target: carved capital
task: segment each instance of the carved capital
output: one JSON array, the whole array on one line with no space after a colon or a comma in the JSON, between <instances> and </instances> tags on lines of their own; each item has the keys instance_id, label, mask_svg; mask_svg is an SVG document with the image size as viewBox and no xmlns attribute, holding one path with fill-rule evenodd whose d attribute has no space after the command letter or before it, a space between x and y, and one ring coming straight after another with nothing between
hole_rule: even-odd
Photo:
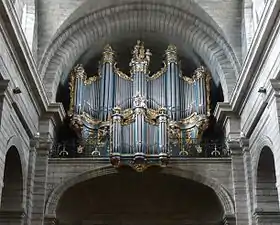
<instances>
[{"instance_id":1,"label":"carved capital","mask_svg":"<svg viewBox=\"0 0 280 225\"><path fill-rule=\"evenodd\" d=\"M244 137L240 138L240 146L242 149L243 153L250 151L249 150L249 139L247 138L242 138Z\"/></svg>"},{"instance_id":2,"label":"carved capital","mask_svg":"<svg viewBox=\"0 0 280 225\"><path fill-rule=\"evenodd\" d=\"M40 139L40 134L38 133L35 135L34 136L30 141L30 148L31 150L35 148L39 148L40 141L39 143Z\"/></svg>"},{"instance_id":3,"label":"carved capital","mask_svg":"<svg viewBox=\"0 0 280 225\"><path fill-rule=\"evenodd\" d=\"M230 151L231 155L241 155L242 153L242 149L240 145L240 139L238 138L234 139L230 139L226 141L226 144L228 148Z\"/></svg>"}]
</instances>

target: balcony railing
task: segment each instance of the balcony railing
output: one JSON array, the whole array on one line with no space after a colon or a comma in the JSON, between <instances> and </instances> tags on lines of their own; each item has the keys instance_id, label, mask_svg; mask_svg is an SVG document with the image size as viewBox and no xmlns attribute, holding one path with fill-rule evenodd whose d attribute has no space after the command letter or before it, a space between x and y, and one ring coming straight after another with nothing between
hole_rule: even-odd
<instances>
[{"instance_id":1,"label":"balcony railing","mask_svg":"<svg viewBox=\"0 0 280 225\"><path fill-rule=\"evenodd\" d=\"M179 140L176 142L170 142L168 149L168 155L171 159L174 158L187 158L191 157L198 158L213 158L230 157L230 152L226 146L225 142L212 140L208 141L199 141L196 139L190 139L186 140ZM50 153L50 158L109 158L111 154L109 140L99 144L97 140L93 139L94 140L87 140L84 144L80 145L74 142L59 142L54 144L51 152ZM161 152L159 152L159 145L157 144L149 145L141 144L141 148L147 159L157 158ZM123 143L119 148L120 154L122 158L129 158L134 156L138 153L135 146L130 145Z\"/></svg>"}]
</instances>

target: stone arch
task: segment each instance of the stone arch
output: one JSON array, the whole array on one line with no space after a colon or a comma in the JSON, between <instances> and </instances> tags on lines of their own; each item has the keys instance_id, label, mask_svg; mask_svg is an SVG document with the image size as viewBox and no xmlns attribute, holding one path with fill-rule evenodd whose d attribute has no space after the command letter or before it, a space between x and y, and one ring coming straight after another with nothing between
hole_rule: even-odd
<instances>
[{"instance_id":1,"label":"stone arch","mask_svg":"<svg viewBox=\"0 0 280 225\"><path fill-rule=\"evenodd\" d=\"M194 52L201 57L214 76L216 80L220 80L223 89L225 101L228 100L233 89L240 69L240 66L235 54L227 42L214 28L200 20L198 17L190 13L168 5L147 4L133 4L126 4L103 9L79 19L61 33L47 49L40 63L40 71L48 96L51 101L55 101L55 97L62 73L68 74L73 66L82 54L90 47L104 45L104 40L130 33L136 34L140 32L153 33L162 38L170 38L168 41L180 43L180 48L186 45L191 46Z\"/></svg>"},{"instance_id":2,"label":"stone arch","mask_svg":"<svg viewBox=\"0 0 280 225\"><path fill-rule=\"evenodd\" d=\"M108 166L89 171L86 172L71 178L60 184L52 191L48 197L45 208L45 214L47 218L56 218L56 210L59 200L65 191L76 184L80 183L84 181L92 179L96 177L117 173L117 170L110 166ZM160 173L168 174L192 180L200 183L212 188L217 195L223 207L224 211L226 215L234 215L235 210L233 201L230 195L226 189L216 181L214 179L208 178L194 172L190 171L183 170L175 168L164 168Z\"/></svg>"},{"instance_id":3,"label":"stone arch","mask_svg":"<svg viewBox=\"0 0 280 225\"><path fill-rule=\"evenodd\" d=\"M1 213L0 220L1 224L3 223L12 222L15 224L21 224L21 220L22 216L25 212L24 185L24 180L22 168L20 155L18 150L15 145L11 145L6 154L5 161L4 175L3 182L3 186L1 200L1 205L0 209Z\"/></svg>"},{"instance_id":4,"label":"stone arch","mask_svg":"<svg viewBox=\"0 0 280 225\"><path fill-rule=\"evenodd\" d=\"M274 195L273 198L277 197L277 204L273 203L274 205L274 211L279 211L278 195L276 186L275 167L274 151L273 144L272 140L267 136L262 136L258 141L252 157L253 184L253 199L254 207L256 211L269 211L272 207L269 209L265 203L266 199L269 199L268 202L272 202L271 201L270 193ZM265 185L266 182L269 185ZM268 178L268 180L264 179ZM264 184L264 186L261 185Z\"/></svg>"},{"instance_id":5,"label":"stone arch","mask_svg":"<svg viewBox=\"0 0 280 225\"><path fill-rule=\"evenodd\" d=\"M22 174L24 179L27 175L27 167L26 158L22 144L22 142L20 138L14 135L15 136L11 136L8 140L5 147L6 151L5 154L7 154L8 150L12 147L14 146L16 148L19 155L22 169ZM25 186L26 179L23 180Z\"/></svg>"},{"instance_id":6,"label":"stone arch","mask_svg":"<svg viewBox=\"0 0 280 225\"><path fill-rule=\"evenodd\" d=\"M263 135L258 140L256 144L256 149L254 151L252 158L252 165L253 173L254 173L253 177L256 181L256 173L260 157L262 151L264 147L269 147L272 151L273 153L273 143L271 139L267 136Z\"/></svg>"},{"instance_id":7,"label":"stone arch","mask_svg":"<svg viewBox=\"0 0 280 225\"><path fill-rule=\"evenodd\" d=\"M256 173L256 181L255 185L256 193L256 207L258 211L267 212L279 212L279 201L277 189L276 184L276 180L275 165L274 156L272 151L270 147L266 146L264 146L261 150L260 157L259 155L258 165Z\"/></svg>"}]
</instances>

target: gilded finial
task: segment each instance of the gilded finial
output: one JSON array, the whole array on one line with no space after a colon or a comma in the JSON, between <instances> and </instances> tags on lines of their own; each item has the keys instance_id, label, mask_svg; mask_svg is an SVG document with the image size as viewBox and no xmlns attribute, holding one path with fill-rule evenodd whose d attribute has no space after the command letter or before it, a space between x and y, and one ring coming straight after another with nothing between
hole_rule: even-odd
<instances>
[{"instance_id":1,"label":"gilded finial","mask_svg":"<svg viewBox=\"0 0 280 225\"><path fill-rule=\"evenodd\" d=\"M177 63L177 49L175 45L169 45L165 52L166 58L167 63Z\"/></svg>"},{"instance_id":2,"label":"gilded finial","mask_svg":"<svg viewBox=\"0 0 280 225\"><path fill-rule=\"evenodd\" d=\"M78 64L74 67L73 71L74 75L75 78L86 79L86 77L87 77L84 69L82 65L83 64Z\"/></svg>"},{"instance_id":3,"label":"gilded finial","mask_svg":"<svg viewBox=\"0 0 280 225\"><path fill-rule=\"evenodd\" d=\"M103 63L112 63L110 64L114 63L114 56L115 54L112 48L108 43L104 48L103 55Z\"/></svg>"}]
</instances>

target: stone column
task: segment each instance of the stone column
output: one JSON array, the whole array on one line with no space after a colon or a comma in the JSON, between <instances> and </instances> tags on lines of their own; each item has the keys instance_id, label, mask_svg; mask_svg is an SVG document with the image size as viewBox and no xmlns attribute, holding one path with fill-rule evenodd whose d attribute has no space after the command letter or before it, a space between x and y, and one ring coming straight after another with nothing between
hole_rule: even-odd
<instances>
[{"instance_id":1,"label":"stone column","mask_svg":"<svg viewBox=\"0 0 280 225\"><path fill-rule=\"evenodd\" d=\"M9 80L1 80L0 83L0 126L2 123L2 119L3 121L2 114L4 102L6 91L8 87ZM2 193L3 183L4 173L5 163L5 159L1 157L0 158L0 204L1 202ZM0 151L3 150L0 146ZM1 156L3 155L4 156L2 153ZM0 134L1 135L1 132ZM0 137L1 139L1 136Z\"/></svg>"},{"instance_id":2,"label":"stone column","mask_svg":"<svg viewBox=\"0 0 280 225\"><path fill-rule=\"evenodd\" d=\"M243 160L242 149L240 146L240 139L232 139L234 140L229 140L227 143L229 148L231 152L232 160L232 164L231 162L232 168L233 187L234 193L235 206L236 214L236 224L241 225L248 225L247 199L246 186L244 168L244 164Z\"/></svg>"},{"instance_id":3,"label":"stone column","mask_svg":"<svg viewBox=\"0 0 280 225\"><path fill-rule=\"evenodd\" d=\"M253 218L253 188L252 173L252 169L251 154L249 148L249 139L245 138L241 138L240 141L240 145L242 149L243 155L244 170L245 176L246 191L247 201L248 215L248 219L249 225L253 225L255 224L255 220Z\"/></svg>"},{"instance_id":4,"label":"stone column","mask_svg":"<svg viewBox=\"0 0 280 225\"><path fill-rule=\"evenodd\" d=\"M47 184L48 162L48 157L52 146L52 142L49 136L49 134L40 134L39 145L37 149L37 154L35 166L34 186L33 195L33 202L32 217L31 224L34 225L42 225L44 220L44 211L46 196Z\"/></svg>"},{"instance_id":5,"label":"stone column","mask_svg":"<svg viewBox=\"0 0 280 225\"><path fill-rule=\"evenodd\" d=\"M33 205L33 201L34 183L35 171L35 167L37 152L36 148L40 147L39 146L39 136L34 137L30 142L30 146L29 157L28 168L27 187L27 193L26 204L27 214L25 220L25 225L27 225L31 224L31 218Z\"/></svg>"},{"instance_id":6,"label":"stone column","mask_svg":"<svg viewBox=\"0 0 280 225\"><path fill-rule=\"evenodd\" d=\"M276 183L277 181L276 185L278 193L278 200L280 200L280 152L280 125L280 80L272 79L271 78L270 83L273 93L273 98L271 104L272 109L274 112L275 109L276 113L272 113L272 114L274 117L276 124L275 122L275 127L270 129L275 129L274 146L276 147L274 155L275 161L275 165ZM279 203L279 209L280 207L280 201Z\"/></svg>"}]
</instances>

